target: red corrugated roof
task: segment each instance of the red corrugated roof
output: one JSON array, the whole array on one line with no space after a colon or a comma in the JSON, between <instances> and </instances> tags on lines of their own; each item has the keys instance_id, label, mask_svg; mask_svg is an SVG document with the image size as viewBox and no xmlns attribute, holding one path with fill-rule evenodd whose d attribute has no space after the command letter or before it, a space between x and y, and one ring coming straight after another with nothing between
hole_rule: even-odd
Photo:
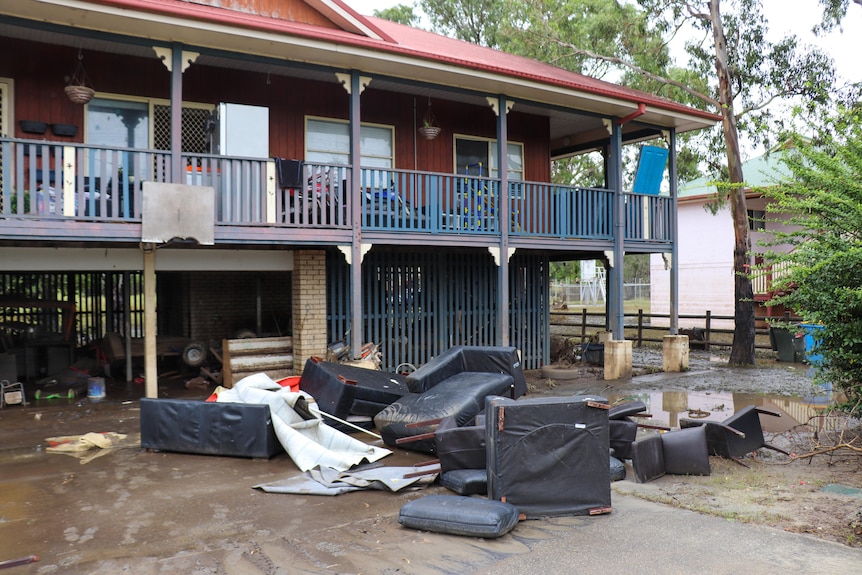
<instances>
[{"instance_id":1,"label":"red corrugated roof","mask_svg":"<svg viewBox=\"0 0 862 575\"><path fill-rule=\"evenodd\" d=\"M656 96L565 70L531 59L517 56L373 17L362 16L338 0L329 0L347 10L348 15L359 19L380 38L375 38L357 33L272 18L179 0L90 0L99 4L164 14L186 19L264 31L359 47L471 69L484 71L512 78L532 81L635 103L644 103L648 106L700 117L714 121L721 118L715 114L699 110ZM305 0L313 7L317 0Z\"/></svg>"}]
</instances>

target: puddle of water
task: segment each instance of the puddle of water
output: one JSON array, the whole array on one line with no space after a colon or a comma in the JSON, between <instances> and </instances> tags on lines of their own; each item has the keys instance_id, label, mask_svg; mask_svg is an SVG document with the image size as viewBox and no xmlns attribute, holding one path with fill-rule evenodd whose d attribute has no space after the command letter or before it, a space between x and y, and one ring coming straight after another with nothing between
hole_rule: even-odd
<instances>
[{"instance_id":1,"label":"puddle of water","mask_svg":"<svg viewBox=\"0 0 862 575\"><path fill-rule=\"evenodd\" d=\"M835 402L836 398L835 394L824 391L823 395L804 397L770 396L747 393L716 392L704 391L636 391L623 394L611 394L606 396L612 404L629 400L641 400L647 406L647 412L651 414L650 423L675 428L679 427L679 420L683 418L711 421L723 421L744 407L752 405L771 411L780 413L781 417L762 416L761 421L764 432L781 433L799 425L821 420L824 410Z\"/></svg>"},{"instance_id":2,"label":"puddle of water","mask_svg":"<svg viewBox=\"0 0 862 575\"><path fill-rule=\"evenodd\" d=\"M862 489L840 484L827 484L820 490L823 492L833 493L855 497L862 497Z\"/></svg>"}]
</instances>

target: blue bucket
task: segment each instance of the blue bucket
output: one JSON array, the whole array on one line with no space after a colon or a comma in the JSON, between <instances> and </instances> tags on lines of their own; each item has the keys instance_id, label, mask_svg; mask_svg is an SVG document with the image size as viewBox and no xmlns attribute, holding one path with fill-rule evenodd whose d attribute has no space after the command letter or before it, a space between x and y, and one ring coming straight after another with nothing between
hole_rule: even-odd
<instances>
[{"instance_id":1,"label":"blue bucket","mask_svg":"<svg viewBox=\"0 0 862 575\"><path fill-rule=\"evenodd\" d=\"M99 401L105 397L105 380L101 377L93 377L88 379L88 399L95 401Z\"/></svg>"},{"instance_id":2,"label":"blue bucket","mask_svg":"<svg viewBox=\"0 0 862 575\"><path fill-rule=\"evenodd\" d=\"M812 365L820 365L822 362L822 355L818 353L812 353L815 345L814 334L815 330L822 330L825 326L814 324L806 324L804 323L799 326L804 329L805 351L807 361Z\"/></svg>"}]
</instances>

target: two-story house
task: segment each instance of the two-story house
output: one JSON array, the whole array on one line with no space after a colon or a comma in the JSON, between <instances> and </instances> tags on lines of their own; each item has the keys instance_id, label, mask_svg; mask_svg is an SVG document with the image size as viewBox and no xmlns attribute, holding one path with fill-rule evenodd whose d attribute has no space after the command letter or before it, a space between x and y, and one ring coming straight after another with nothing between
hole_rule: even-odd
<instances>
[{"instance_id":1,"label":"two-story house","mask_svg":"<svg viewBox=\"0 0 862 575\"><path fill-rule=\"evenodd\" d=\"M0 154L0 289L5 297L75 302L77 345L96 340L108 332L145 336L150 351L157 333L205 340L229 337L237 329L292 335L297 372L308 356L323 354L328 343L343 339L356 351L365 342L379 343L386 367L422 363L455 344L518 346L527 370L549 361L548 263L553 260L604 259L609 265L609 327L622 337L622 258L625 253L674 253L676 134L714 125L716 115L542 63L359 14L341 0L2 0L0 2ZM623 187L623 148L647 143L669 150L670 195L632 193ZM605 185L599 188L551 183L551 164L556 158L599 151L606 161Z\"/></svg>"}]
</instances>

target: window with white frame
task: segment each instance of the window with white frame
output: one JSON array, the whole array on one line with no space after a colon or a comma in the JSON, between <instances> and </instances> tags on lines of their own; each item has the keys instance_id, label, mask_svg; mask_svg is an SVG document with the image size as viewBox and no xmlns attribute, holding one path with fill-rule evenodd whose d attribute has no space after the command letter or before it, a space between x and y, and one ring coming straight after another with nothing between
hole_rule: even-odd
<instances>
[{"instance_id":1,"label":"window with white frame","mask_svg":"<svg viewBox=\"0 0 862 575\"><path fill-rule=\"evenodd\" d=\"M0 137L14 136L12 102L14 101L12 95L12 79L0 78ZM2 154L3 152L0 147L0 208L2 208L3 186L7 179L4 175L3 170L4 163Z\"/></svg>"},{"instance_id":2,"label":"window with white frame","mask_svg":"<svg viewBox=\"0 0 862 575\"><path fill-rule=\"evenodd\" d=\"M496 140L460 136L456 136L455 149L455 155L456 173L463 174L489 176L495 178L500 176L497 167L497 144ZM523 144L515 142L507 142L507 173L510 180L524 180L523 155Z\"/></svg>"},{"instance_id":3,"label":"window with white frame","mask_svg":"<svg viewBox=\"0 0 862 575\"><path fill-rule=\"evenodd\" d=\"M0 136L14 136L12 112L12 79L0 78Z\"/></svg>"},{"instance_id":4,"label":"window with white frame","mask_svg":"<svg viewBox=\"0 0 862 575\"><path fill-rule=\"evenodd\" d=\"M87 104L86 113L86 130L85 141L90 144L117 147L146 149L150 147L150 107L147 101L140 101L99 97L93 99Z\"/></svg>"},{"instance_id":5,"label":"window with white frame","mask_svg":"<svg viewBox=\"0 0 862 575\"><path fill-rule=\"evenodd\" d=\"M91 144L144 149L169 150L171 122L170 104L168 100L133 98L120 96L106 95L93 98L88 104L86 110L86 129L85 142ZM184 102L182 109L182 151L188 153L206 153L208 149L207 123L212 114L213 105L207 104Z\"/></svg>"},{"instance_id":6,"label":"window with white frame","mask_svg":"<svg viewBox=\"0 0 862 575\"><path fill-rule=\"evenodd\" d=\"M350 161L350 147L349 122L345 121L317 118L306 118L306 139L305 162L316 164L348 165ZM362 124L360 128L360 147L361 153L360 164L362 168L392 169L394 165L394 127L382 125Z\"/></svg>"}]
</instances>

